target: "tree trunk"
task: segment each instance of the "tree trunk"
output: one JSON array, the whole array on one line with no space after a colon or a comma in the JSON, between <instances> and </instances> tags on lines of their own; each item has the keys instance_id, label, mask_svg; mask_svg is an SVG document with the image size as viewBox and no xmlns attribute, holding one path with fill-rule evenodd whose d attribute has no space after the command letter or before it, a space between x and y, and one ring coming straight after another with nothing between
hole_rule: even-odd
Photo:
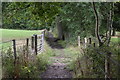
<instances>
[{"instance_id":1,"label":"tree trunk","mask_svg":"<svg viewBox=\"0 0 120 80\"><path fill-rule=\"evenodd\" d=\"M58 34L58 39L64 40L64 38L62 26L62 22L60 21L60 17L58 15L56 19L56 23Z\"/></svg>"},{"instance_id":2,"label":"tree trunk","mask_svg":"<svg viewBox=\"0 0 120 80\"><path fill-rule=\"evenodd\" d=\"M112 33L111 35L112 31L113 26L112 28L113 20L112 18L114 14L113 7L114 7L114 3L111 4L110 2L110 9L109 16L107 24L108 23L107 27L108 25L108 29L109 33L107 38L108 38L107 42L107 46L109 46L111 38ZM107 53L106 55L105 62L105 74L106 72L105 78L107 78L105 79L110 78L110 63L111 53Z\"/></svg>"},{"instance_id":3,"label":"tree trunk","mask_svg":"<svg viewBox=\"0 0 120 80\"><path fill-rule=\"evenodd\" d=\"M105 58L105 71L106 75L105 73L105 79L110 78L110 61L111 53L110 52L108 53L107 51Z\"/></svg>"},{"instance_id":4,"label":"tree trunk","mask_svg":"<svg viewBox=\"0 0 120 80\"><path fill-rule=\"evenodd\" d=\"M93 1L93 8L95 16L96 22L95 30L95 34L98 40L99 44L99 46L102 46L103 44L100 38L99 33L99 19L98 14L96 10L95 3Z\"/></svg>"},{"instance_id":5,"label":"tree trunk","mask_svg":"<svg viewBox=\"0 0 120 80\"><path fill-rule=\"evenodd\" d=\"M109 20L108 25L109 23L108 28L109 26L109 32L107 45L109 46L111 38L112 29L113 27L112 28L113 21L112 16L113 18L114 12L113 10L114 4L113 2L111 5L110 3L110 9L109 16Z\"/></svg>"}]
</instances>

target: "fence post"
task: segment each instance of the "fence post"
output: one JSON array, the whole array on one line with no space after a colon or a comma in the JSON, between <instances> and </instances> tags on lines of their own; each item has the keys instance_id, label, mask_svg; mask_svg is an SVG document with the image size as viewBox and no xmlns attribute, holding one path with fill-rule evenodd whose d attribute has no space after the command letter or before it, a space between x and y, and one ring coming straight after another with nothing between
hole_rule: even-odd
<instances>
[{"instance_id":1,"label":"fence post","mask_svg":"<svg viewBox=\"0 0 120 80\"><path fill-rule=\"evenodd\" d=\"M28 57L28 51L29 47L28 49L29 45L29 38L26 39L26 43L27 55L27 59Z\"/></svg>"},{"instance_id":2,"label":"fence post","mask_svg":"<svg viewBox=\"0 0 120 80\"><path fill-rule=\"evenodd\" d=\"M110 78L110 61L111 53L109 52L106 53L105 62L105 79Z\"/></svg>"},{"instance_id":3,"label":"fence post","mask_svg":"<svg viewBox=\"0 0 120 80\"><path fill-rule=\"evenodd\" d=\"M26 48L27 52L26 57L26 63L27 61L26 66L28 66L28 57L29 45L29 38L27 38L26 41ZM29 79L29 73L27 73L28 77Z\"/></svg>"},{"instance_id":4,"label":"fence post","mask_svg":"<svg viewBox=\"0 0 120 80\"><path fill-rule=\"evenodd\" d=\"M41 53L43 51L44 45L44 32L42 35L42 39L41 48Z\"/></svg>"},{"instance_id":5,"label":"fence post","mask_svg":"<svg viewBox=\"0 0 120 80\"><path fill-rule=\"evenodd\" d=\"M28 49L29 43L29 38L26 39L26 45Z\"/></svg>"},{"instance_id":6,"label":"fence post","mask_svg":"<svg viewBox=\"0 0 120 80\"><path fill-rule=\"evenodd\" d=\"M89 38L89 44L91 44L92 40L91 42L91 38Z\"/></svg>"},{"instance_id":7,"label":"fence post","mask_svg":"<svg viewBox=\"0 0 120 80\"><path fill-rule=\"evenodd\" d=\"M78 36L78 47L80 47L80 36Z\"/></svg>"},{"instance_id":8,"label":"fence post","mask_svg":"<svg viewBox=\"0 0 120 80\"><path fill-rule=\"evenodd\" d=\"M15 61L14 63L15 65L17 57L16 50L16 43L15 39L11 41L13 41L13 49Z\"/></svg>"},{"instance_id":9,"label":"fence post","mask_svg":"<svg viewBox=\"0 0 120 80\"><path fill-rule=\"evenodd\" d=\"M37 56L37 35L35 35L35 52Z\"/></svg>"},{"instance_id":10,"label":"fence post","mask_svg":"<svg viewBox=\"0 0 120 80\"><path fill-rule=\"evenodd\" d=\"M87 46L87 38L85 36L84 40L85 44L85 49Z\"/></svg>"},{"instance_id":11,"label":"fence post","mask_svg":"<svg viewBox=\"0 0 120 80\"><path fill-rule=\"evenodd\" d=\"M16 48L16 43L15 39L11 41L13 41L13 46L14 58L15 59L14 62L14 68L15 66L14 73L14 78L18 78L18 74L16 73L18 73L17 66L17 61Z\"/></svg>"},{"instance_id":12,"label":"fence post","mask_svg":"<svg viewBox=\"0 0 120 80\"><path fill-rule=\"evenodd\" d=\"M31 46L33 50L34 48L34 36L32 36Z\"/></svg>"}]
</instances>

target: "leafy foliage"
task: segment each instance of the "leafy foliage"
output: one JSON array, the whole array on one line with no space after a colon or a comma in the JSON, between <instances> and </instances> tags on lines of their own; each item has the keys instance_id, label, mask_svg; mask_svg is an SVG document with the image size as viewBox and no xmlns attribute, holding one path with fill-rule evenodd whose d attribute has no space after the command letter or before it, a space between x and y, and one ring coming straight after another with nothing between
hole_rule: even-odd
<instances>
[{"instance_id":1,"label":"leafy foliage","mask_svg":"<svg viewBox=\"0 0 120 80\"><path fill-rule=\"evenodd\" d=\"M66 38L71 36L72 37L75 39L76 39L77 35L81 35L81 37L90 36L95 36L95 32L94 28L95 24L95 18L93 12L92 6L91 3L80 3L82 2L74 3L68 3L70 2L64 3L59 3L45 2L47 3L41 2L11 2L13 3L8 2L4 2L2 3L3 17L3 28L7 28L30 29L41 29L46 28L55 27L56 20L55 19L58 14L61 18L61 20L63 28L64 35L66 35ZM110 8L109 5L109 3L95 3L97 4L96 7L98 12L99 10L100 22L101 23L100 30L100 34L105 33L107 28L106 19L108 13ZM119 9L119 3L115 3L115 10L114 25L114 29L115 27L118 31L120 29L116 26L119 24L119 13L118 15ZM70 36L67 36L68 35Z\"/></svg>"},{"instance_id":2,"label":"leafy foliage","mask_svg":"<svg viewBox=\"0 0 120 80\"><path fill-rule=\"evenodd\" d=\"M50 26L54 17L59 11L59 7L58 7L60 3L45 3L33 2L35 3L31 2L19 2L5 3L5 2L2 4L3 8L3 28L9 28L16 29L14 28L21 29L42 29L47 27Z\"/></svg>"}]
</instances>

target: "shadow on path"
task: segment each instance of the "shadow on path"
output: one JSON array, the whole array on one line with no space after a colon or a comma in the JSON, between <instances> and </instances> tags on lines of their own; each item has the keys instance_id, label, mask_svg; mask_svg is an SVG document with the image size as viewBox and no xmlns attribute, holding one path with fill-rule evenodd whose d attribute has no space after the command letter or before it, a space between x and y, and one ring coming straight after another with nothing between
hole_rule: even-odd
<instances>
[{"instance_id":1,"label":"shadow on path","mask_svg":"<svg viewBox=\"0 0 120 80\"><path fill-rule=\"evenodd\" d=\"M52 47L50 48L56 49L54 48L59 49L63 49L64 47L60 44L58 43L58 39L53 37L48 37L46 40L49 45L50 46Z\"/></svg>"}]
</instances>

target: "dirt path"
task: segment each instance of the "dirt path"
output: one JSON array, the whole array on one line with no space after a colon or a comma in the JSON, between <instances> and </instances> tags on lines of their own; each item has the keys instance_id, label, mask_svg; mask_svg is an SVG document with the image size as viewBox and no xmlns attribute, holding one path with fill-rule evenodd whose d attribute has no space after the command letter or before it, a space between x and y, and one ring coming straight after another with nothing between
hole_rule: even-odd
<instances>
[{"instance_id":1,"label":"dirt path","mask_svg":"<svg viewBox=\"0 0 120 80\"><path fill-rule=\"evenodd\" d=\"M50 59L53 63L49 66L48 67L46 71L40 76L43 78L72 78L71 72L66 68L67 64L67 62L68 58L65 58L64 55L63 50L57 50L58 52L62 52L57 54L60 54L53 57L50 58Z\"/></svg>"},{"instance_id":2,"label":"dirt path","mask_svg":"<svg viewBox=\"0 0 120 80\"><path fill-rule=\"evenodd\" d=\"M55 56L50 58L50 60L52 63L52 64L48 66L47 70L43 73L42 72L41 78L72 78L72 75L70 71L66 68L68 63L70 59L70 58L67 57L63 54L65 54L64 51L63 47L55 41L57 39L53 38L51 38L47 40L48 44L55 50Z\"/></svg>"}]
</instances>

